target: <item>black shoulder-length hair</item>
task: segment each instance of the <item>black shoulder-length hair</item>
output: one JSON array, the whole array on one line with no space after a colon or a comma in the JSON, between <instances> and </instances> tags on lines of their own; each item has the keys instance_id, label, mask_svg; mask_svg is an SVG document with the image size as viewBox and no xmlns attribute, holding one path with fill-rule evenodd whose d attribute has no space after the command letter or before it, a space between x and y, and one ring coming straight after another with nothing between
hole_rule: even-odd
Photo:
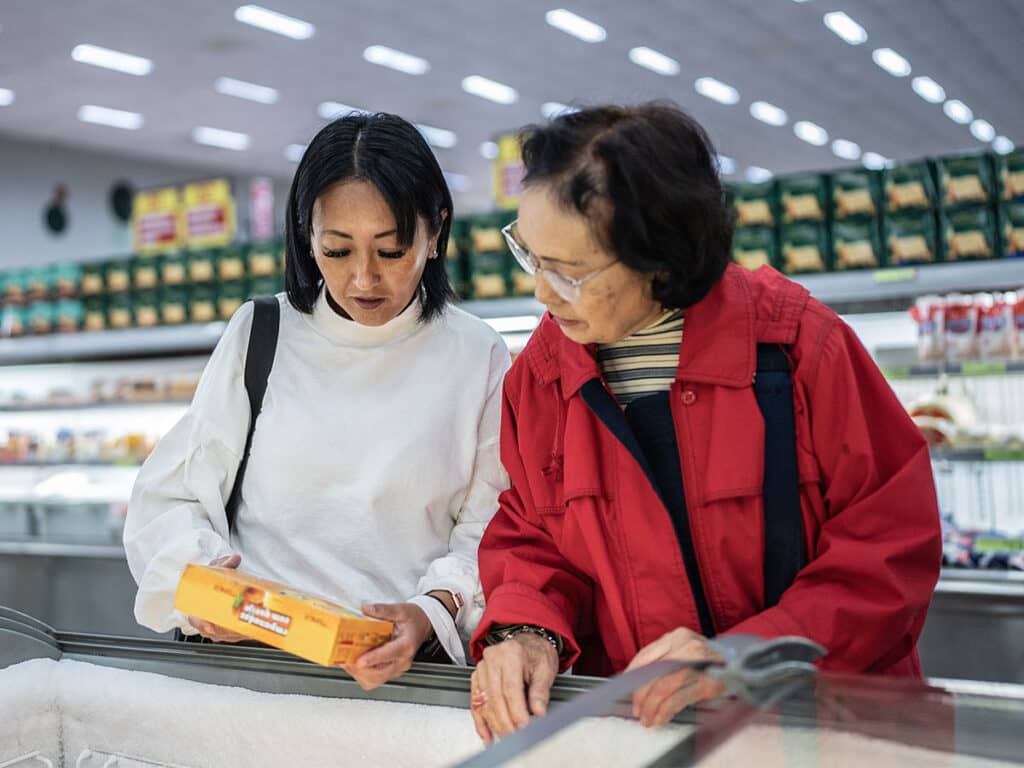
<instances>
[{"instance_id":1,"label":"black shoulder-length hair","mask_svg":"<svg viewBox=\"0 0 1024 768\"><path fill-rule=\"evenodd\" d=\"M436 158L416 128L401 117L386 113L354 114L335 120L321 130L307 147L293 179L286 208L286 290L290 303L300 312L311 313L324 278L311 252L312 211L317 198L331 186L344 181L364 180L373 184L385 199L396 220L397 237L401 247L408 247L415 238L418 216L424 217L431 237L437 235L438 258L428 259L419 288L422 309L421 320L425 322L439 316L455 295L447 274L445 257L454 211L450 191Z\"/></svg>"},{"instance_id":2,"label":"black shoulder-length hair","mask_svg":"<svg viewBox=\"0 0 1024 768\"><path fill-rule=\"evenodd\" d=\"M714 148L703 128L691 117L672 104L655 102L633 107L597 106L559 116L547 124L527 126L521 133L526 185L549 184L562 205L589 218L594 236L629 268L652 275L653 297L667 308L685 309L701 300L724 273L731 257L732 213L724 197Z\"/></svg>"}]
</instances>

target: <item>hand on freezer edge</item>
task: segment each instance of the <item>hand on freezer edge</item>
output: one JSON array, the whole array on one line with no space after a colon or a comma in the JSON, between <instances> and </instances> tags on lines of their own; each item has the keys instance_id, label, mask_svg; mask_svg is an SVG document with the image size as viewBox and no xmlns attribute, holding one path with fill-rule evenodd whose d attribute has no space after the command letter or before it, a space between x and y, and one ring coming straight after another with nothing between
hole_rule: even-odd
<instances>
[{"instance_id":1,"label":"hand on freezer edge","mask_svg":"<svg viewBox=\"0 0 1024 768\"><path fill-rule=\"evenodd\" d=\"M419 649L433 635L433 628L426 614L420 607L410 603L390 604L364 604L361 610L366 616L393 622L395 626L391 640L383 645L365 653L352 664L340 665L365 690L371 690L408 671Z\"/></svg>"},{"instance_id":2,"label":"hand on freezer edge","mask_svg":"<svg viewBox=\"0 0 1024 768\"><path fill-rule=\"evenodd\" d=\"M505 736L528 724L531 715L542 716L547 712L551 689L559 668L558 653L548 640L535 634L524 633L515 635L501 642L484 649L482 658L471 676L471 711L477 733L485 743L489 744L497 737Z\"/></svg>"},{"instance_id":3,"label":"hand on freezer edge","mask_svg":"<svg viewBox=\"0 0 1024 768\"><path fill-rule=\"evenodd\" d=\"M246 636L224 629L207 621L194 617L189 617L189 623L198 630L201 635L215 642L234 643L249 640ZM228 556L217 558L209 562L210 566L233 569L237 569L240 564L241 559L239 555L233 554Z\"/></svg>"},{"instance_id":4,"label":"hand on freezer edge","mask_svg":"<svg viewBox=\"0 0 1024 768\"><path fill-rule=\"evenodd\" d=\"M677 714L690 705L723 695L726 689L721 683L693 670L682 670L658 679L637 690L633 697L633 716L638 718L645 727L660 726L666 724ZM679 628L666 634L641 650L627 667L627 671L661 660L685 661L717 658L704 637L685 628Z\"/></svg>"}]
</instances>

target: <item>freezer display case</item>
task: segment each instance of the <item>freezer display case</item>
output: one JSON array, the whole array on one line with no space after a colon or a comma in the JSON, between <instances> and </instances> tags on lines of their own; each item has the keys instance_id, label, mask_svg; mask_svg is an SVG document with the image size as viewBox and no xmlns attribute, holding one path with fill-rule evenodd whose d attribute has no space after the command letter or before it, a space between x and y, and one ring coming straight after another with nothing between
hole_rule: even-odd
<instances>
[{"instance_id":1,"label":"freezer display case","mask_svg":"<svg viewBox=\"0 0 1024 768\"><path fill-rule=\"evenodd\" d=\"M831 766L996 768L1024 763L1024 688L992 685L982 690L862 676L846 677L815 673L809 656L757 640L706 673L719 673L734 695L683 713L666 727L649 731L628 717L628 692L663 669L638 670L608 681L568 675L557 679L548 716L486 750L475 736L468 711L469 670L426 664L367 694L341 671L319 667L269 649L229 646L199 646L166 641L58 633L30 617L0 608L0 766L60 766L122 768L233 766L476 766Z\"/></svg>"}]
</instances>

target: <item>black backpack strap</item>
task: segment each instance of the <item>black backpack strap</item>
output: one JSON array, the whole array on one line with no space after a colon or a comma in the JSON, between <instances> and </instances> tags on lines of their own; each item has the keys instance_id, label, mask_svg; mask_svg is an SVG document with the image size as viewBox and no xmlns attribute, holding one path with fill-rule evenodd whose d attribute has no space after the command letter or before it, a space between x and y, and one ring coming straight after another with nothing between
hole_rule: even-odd
<instances>
[{"instance_id":1,"label":"black backpack strap","mask_svg":"<svg viewBox=\"0 0 1024 768\"><path fill-rule=\"evenodd\" d=\"M233 529L241 494L242 483L250 455L256 422L261 410L269 376L274 360L279 332L280 306L277 297L272 296L253 299L253 317L245 364L244 381L249 400L250 416L244 451L236 475L233 487L225 508L229 532Z\"/></svg>"},{"instance_id":2,"label":"black backpack strap","mask_svg":"<svg viewBox=\"0 0 1024 768\"><path fill-rule=\"evenodd\" d=\"M764 548L764 591L765 609L777 604L783 592L792 584L805 562L803 524L800 500L793 401L793 386L790 362L782 345L762 344L757 346L757 367L754 385L755 395L765 423L765 451L763 496L765 541Z\"/></svg>"}]
</instances>

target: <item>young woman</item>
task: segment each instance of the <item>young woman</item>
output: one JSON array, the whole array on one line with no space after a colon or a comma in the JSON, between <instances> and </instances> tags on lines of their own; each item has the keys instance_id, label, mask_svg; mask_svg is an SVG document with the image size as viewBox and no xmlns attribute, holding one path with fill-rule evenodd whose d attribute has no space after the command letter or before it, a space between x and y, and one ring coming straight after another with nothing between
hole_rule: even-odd
<instances>
[{"instance_id":1,"label":"young woman","mask_svg":"<svg viewBox=\"0 0 1024 768\"><path fill-rule=\"evenodd\" d=\"M393 641L365 655L348 671L368 689L401 674L433 638L456 663L465 663L464 646L483 610L476 558L478 542L507 481L498 456L500 385L510 357L501 338L482 321L454 307L444 261L453 203L438 163L415 127L397 116L350 115L328 125L313 139L296 171L287 207L286 293L279 296L279 337L242 484L240 502L230 531L225 509L245 446L250 413L243 376L254 307L247 303L236 313L211 357L188 413L159 444L140 472L131 500L124 537L129 564L139 586L135 610L140 623L160 633L176 628L222 642L242 639L173 610L175 588L186 563L212 563L241 569L349 605L397 624Z\"/></svg>"}]
</instances>

